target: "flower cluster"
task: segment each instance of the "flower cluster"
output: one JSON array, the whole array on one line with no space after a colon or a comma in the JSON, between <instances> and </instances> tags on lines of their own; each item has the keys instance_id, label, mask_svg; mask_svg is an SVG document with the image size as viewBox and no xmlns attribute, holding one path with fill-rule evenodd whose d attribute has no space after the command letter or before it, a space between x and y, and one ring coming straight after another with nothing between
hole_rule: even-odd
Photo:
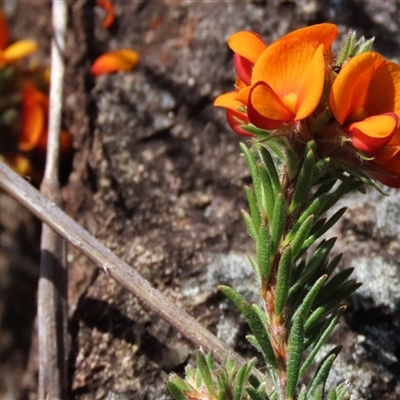
<instances>
[{"instance_id":1,"label":"flower cluster","mask_svg":"<svg viewBox=\"0 0 400 400\"><path fill-rule=\"evenodd\" d=\"M0 150L1 158L19 173L24 175L29 174L35 183L39 183L42 176L47 144L49 101L48 95L49 85L49 70L32 64L26 65L20 61L37 50L37 42L25 39L17 41L9 45L9 32L6 18L0 8L0 127L3 138ZM70 156L72 147L70 134L64 130L61 134L61 156Z\"/></svg>"},{"instance_id":2,"label":"flower cluster","mask_svg":"<svg viewBox=\"0 0 400 400\"><path fill-rule=\"evenodd\" d=\"M234 33L227 42L234 53L234 64L237 75L234 91L220 95L215 101L214 105L226 108L228 122L236 133L247 136L270 135L285 137L292 143L305 143L312 139L317 142L317 150L321 156L334 158L351 167L360 167L367 174L388 186L400 187L400 66L385 59L381 54L368 50L373 41L364 46L354 46L354 33L350 35L337 58L330 49L338 33L337 25L325 23L297 30L286 35L268 46L256 33L249 31ZM361 44L367 43L362 39Z\"/></svg>"}]
</instances>

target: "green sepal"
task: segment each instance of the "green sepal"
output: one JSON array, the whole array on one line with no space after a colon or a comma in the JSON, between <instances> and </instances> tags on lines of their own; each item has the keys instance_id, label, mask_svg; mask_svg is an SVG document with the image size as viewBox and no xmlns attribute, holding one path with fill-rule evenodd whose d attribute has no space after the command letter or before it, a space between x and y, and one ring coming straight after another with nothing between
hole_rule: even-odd
<instances>
[{"instance_id":1,"label":"green sepal","mask_svg":"<svg viewBox=\"0 0 400 400\"><path fill-rule=\"evenodd\" d=\"M271 245L271 236L268 228L263 224L261 224L258 234L258 239L256 242L256 250L257 258L259 269L259 273L264 281L268 282L269 275L270 269Z\"/></svg>"},{"instance_id":2,"label":"green sepal","mask_svg":"<svg viewBox=\"0 0 400 400\"><path fill-rule=\"evenodd\" d=\"M264 323L252 306L238 293L228 286L219 286L219 288L232 302L244 316L262 351L262 354L267 364L271 364L272 367L277 367L277 361Z\"/></svg>"},{"instance_id":3,"label":"green sepal","mask_svg":"<svg viewBox=\"0 0 400 400\"><path fill-rule=\"evenodd\" d=\"M211 371L206 358L202 352L198 351L196 355L196 361L197 367L199 371L209 394L214 397L216 396L214 389L214 385L212 377Z\"/></svg>"},{"instance_id":4,"label":"green sepal","mask_svg":"<svg viewBox=\"0 0 400 400\"><path fill-rule=\"evenodd\" d=\"M302 376L313 361L318 352L327 339L334 328L338 323L339 319L344 311L345 307L340 307L337 311L331 318L326 321L323 328L318 340L313 347L311 352L306 359L301 367L300 372L300 376Z\"/></svg>"},{"instance_id":5,"label":"green sepal","mask_svg":"<svg viewBox=\"0 0 400 400\"><path fill-rule=\"evenodd\" d=\"M294 212L303 200L306 194L308 193L310 184L313 174L314 164L314 160L315 142L313 141L306 144L309 149L304 159L302 166L300 170L295 189L289 208L288 213L291 214Z\"/></svg>"},{"instance_id":6,"label":"green sepal","mask_svg":"<svg viewBox=\"0 0 400 400\"><path fill-rule=\"evenodd\" d=\"M368 51L372 48L374 41L375 38L372 38L367 40L366 41L364 37L361 37L359 41L357 42L356 47L356 51L354 52L354 56L355 56L364 52Z\"/></svg>"},{"instance_id":7,"label":"green sepal","mask_svg":"<svg viewBox=\"0 0 400 400\"><path fill-rule=\"evenodd\" d=\"M245 189L248 201L250 212L251 219L252 219L255 230L258 230L260 226L261 222L261 218L259 210L254 193L252 189L248 187L245 187Z\"/></svg>"},{"instance_id":8,"label":"green sepal","mask_svg":"<svg viewBox=\"0 0 400 400\"><path fill-rule=\"evenodd\" d=\"M169 380L166 385L173 398L176 400L187 400L187 395L186 397L185 392L190 392L192 389L183 379L174 374L174 375L170 376Z\"/></svg>"},{"instance_id":9,"label":"green sepal","mask_svg":"<svg viewBox=\"0 0 400 400\"><path fill-rule=\"evenodd\" d=\"M249 234L254 242L257 242L258 236L258 232L254 225L253 220L248 212L244 210L241 210L242 216L246 226Z\"/></svg>"},{"instance_id":10,"label":"green sepal","mask_svg":"<svg viewBox=\"0 0 400 400\"><path fill-rule=\"evenodd\" d=\"M355 43L355 40L356 36L354 31L350 31L345 38L343 43L338 57L336 63L337 66L341 67L348 56L353 51Z\"/></svg>"},{"instance_id":11,"label":"green sepal","mask_svg":"<svg viewBox=\"0 0 400 400\"><path fill-rule=\"evenodd\" d=\"M248 381L248 377L252 369L256 363L256 358L254 358L245 364L240 367L235 377L234 383L233 386L233 400L241 400L243 394L245 390L245 385L246 385Z\"/></svg>"},{"instance_id":12,"label":"green sepal","mask_svg":"<svg viewBox=\"0 0 400 400\"><path fill-rule=\"evenodd\" d=\"M272 186L273 187L275 196L277 196L280 192L281 194L281 186L280 182L279 175L276 168L275 163L270 153L264 146L260 146L258 151L259 153L260 159L263 163L266 169L271 180Z\"/></svg>"},{"instance_id":13,"label":"green sepal","mask_svg":"<svg viewBox=\"0 0 400 400\"><path fill-rule=\"evenodd\" d=\"M327 379L332 366L334 361L337 357L341 350L342 346L338 346L333 349L326 355L318 368L315 376L312 382L308 391L308 396L312 396L318 387L321 386L324 388Z\"/></svg>"},{"instance_id":14,"label":"green sepal","mask_svg":"<svg viewBox=\"0 0 400 400\"><path fill-rule=\"evenodd\" d=\"M320 293L317 298L317 303L322 304L330 297L332 293L339 289L340 286L344 284L344 283L350 276L354 270L354 268L348 268L346 269L341 271L328 281L324 288L323 292Z\"/></svg>"},{"instance_id":15,"label":"green sepal","mask_svg":"<svg viewBox=\"0 0 400 400\"><path fill-rule=\"evenodd\" d=\"M314 215L310 215L304 222L297 231L293 239L290 243L292 250L292 263L294 263L298 255L302 249L305 241L309 234L312 226L314 222ZM285 244L284 242L283 245Z\"/></svg>"},{"instance_id":16,"label":"green sepal","mask_svg":"<svg viewBox=\"0 0 400 400\"><path fill-rule=\"evenodd\" d=\"M275 200L275 204L274 208L273 217L270 227L271 239L271 254L275 254L279 247L280 243L283 233L286 220L286 204L283 196L280 192Z\"/></svg>"},{"instance_id":17,"label":"green sepal","mask_svg":"<svg viewBox=\"0 0 400 400\"><path fill-rule=\"evenodd\" d=\"M263 139L267 139L272 136L272 133L269 131L258 128L256 126L249 124L244 124L239 126L245 131L249 133L257 136Z\"/></svg>"},{"instance_id":18,"label":"green sepal","mask_svg":"<svg viewBox=\"0 0 400 400\"><path fill-rule=\"evenodd\" d=\"M275 299L275 314L280 315L283 311L288 297L291 280L292 260L292 252L291 247L286 247L283 251L279 262L277 275Z\"/></svg>"},{"instance_id":19,"label":"green sepal","mask_svg":"<svg viewBox=\"0 0 400 400\"><path fill-rule=\"evenodd\" d=\"M287 399L293 399L295 394L298 381L302 357L303 353L304 337L303 319L302 315L298 313L295 318L291 327L288 341L288 350L287 379Z\"/></svg>"},{"instance_id":20,"label":"green sepal","mask_svg":"<svg viewBox=\"0 0 400 400\"><path fill-rule=\"evenodd\" d=\"M325 282L328 277L327 275L323 275L316 281L303 300L301 304L298 309L297 308L295 315L300 312L303 317L303 318L307 318L311 309L313 305L314 301Z\"/></svg>"}]
</instances>

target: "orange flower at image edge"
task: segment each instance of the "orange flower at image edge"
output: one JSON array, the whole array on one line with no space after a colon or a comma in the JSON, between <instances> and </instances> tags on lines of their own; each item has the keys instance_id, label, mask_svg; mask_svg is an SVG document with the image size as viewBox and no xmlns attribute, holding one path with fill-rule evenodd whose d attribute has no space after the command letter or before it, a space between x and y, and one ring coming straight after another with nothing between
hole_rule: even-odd
<instances>
[{"instance_id":1,"label":"orange flower at image edge","mask_svg":"<svg viewBox=\"0 0 400 400\"><path fill-rule=\"evenodd\" d=\"M2 10L0 8L0 66L17 61L27 56L36 51L37 47L36 41L28 40L21 40L16 42L12 44L7 47L9 37L7 21L6 20Z\"/></svg>"},{"instance_id":2,"label":"orange flower at image edge","mask_svg":"<svg viewBox=\"0 0 400 400\"><path fill-rule=\"evenodd\" d=\"M133 50L127 49L122 49L106 53L97 58L93 64L91 68L91 73L96 76L109 73L112 73L120 71L127 71L132 69L136 66L139 61L139 54Z\"/></svg>"}]
</instances>

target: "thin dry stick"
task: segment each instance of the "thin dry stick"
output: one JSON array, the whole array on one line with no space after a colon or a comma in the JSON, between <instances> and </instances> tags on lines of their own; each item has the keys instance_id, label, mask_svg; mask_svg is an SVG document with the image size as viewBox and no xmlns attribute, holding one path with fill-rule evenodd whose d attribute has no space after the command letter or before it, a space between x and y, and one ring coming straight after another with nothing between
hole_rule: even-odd
<instances>
[{"instance_id":1,"label":"thin dry stick","mask_svg":"<svg viewBox=\"0 0 400 400\"><path fill-rule=\"evenodd\" d=\"M40 275L38 293L38 336L39 358L39 374L38 399L66 399L67 368L67 277L65 241L46 225L43 225L41 240L41 254ZM51 67L50 100L47 154L44 178L41 187L41 192L54 204L60 207L62 203L59 189L58 174L58 161L62 106L62 98L64 71L64 56L67 7L64 0L53 0L52 7L52 16L53 34L51 48Z\"/></svg>"},{"instance_id":2,"label":"thin dry stick","mask_svg":"<svg viewBox=\"0 0 400 400\"><path fill-rule=\"evenodd\" d=\"M158 290L153 288L150 283L137 272L113 253L56 206L45 198L35 189L3 163L0 161L0 187L12 196L45 223L90 259L109 276L114 279L122 286L140 299L146 306L193 343L207 351L213 350L217 361L221 363L229 351L237 365L241 365L246 361L230 349L210 332L201 325L192 317L178 307ZM259 370L254 370L254 374L260 379L267 379ZM267 386L271 388L269 381Z\"/></svg>"}]
</instances>

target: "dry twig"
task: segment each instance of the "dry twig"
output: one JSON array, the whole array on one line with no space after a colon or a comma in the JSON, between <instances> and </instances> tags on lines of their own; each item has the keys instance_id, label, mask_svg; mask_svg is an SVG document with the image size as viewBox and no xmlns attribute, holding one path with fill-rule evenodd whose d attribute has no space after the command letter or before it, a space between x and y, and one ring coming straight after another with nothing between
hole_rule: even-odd
<instances>
[{"instance_id":1,"label":"dry twig","mask_svg":"<svg viewBox=\"0 0 400 400\"><path fill-rule=\"evenodd\" d=\"M39 374L38 399L61 399L66 398L67 332L67 277L65 241L47 225L43 225L41 240L41 256L40 275L38 293L38 332L39 354ZM58 176L58 162L62 106L62 97L64 73L64 56L67 7L65 0L53 0L52 9L52 17L53 33L51 49L51 66L50 99L48 138L46 165L44 177L41 187L41 192L54 204L60 207L62 203L59 187Z\"/></svg>"},{"instance_id":2,"label":"dry twig","mask_svg":"<svg viewBox=\"0 0 400 400\"><path fill-rule=\"evenodd\" d=\"M43 197L40 193L3 163L0 161L0 187L12 196L46 224L90 259L100 268L104 270L108 275L133 294L151 310L162 318L171 326L197 346L202 347L206 352L213 350L217 361L221 363L229 351L238 365L244 364L244 359L232 351L227 346L201 325L192 317L178 307L158 290L153 288L150 283L137 272L108 249L50 201ZM259 378L266 379L259 371L253 370Z\"/></svg>"}]
</instances>

